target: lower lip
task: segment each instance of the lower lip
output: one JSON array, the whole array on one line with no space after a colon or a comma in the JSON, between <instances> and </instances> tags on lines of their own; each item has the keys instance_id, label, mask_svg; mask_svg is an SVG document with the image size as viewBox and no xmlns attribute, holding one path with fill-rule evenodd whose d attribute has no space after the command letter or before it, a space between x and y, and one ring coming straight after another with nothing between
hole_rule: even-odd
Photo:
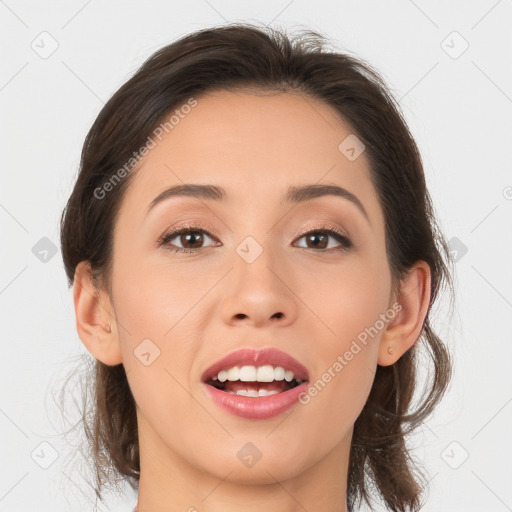
<instances>
[{"instance_id":1,"label":"lower lip","mask_svg":"<svg viewBox=\"0 0 512 512\"><path fill-rule=\"evenodd\" d=\"M308 382L303 383L289 390L269 396L253 397L240 396L222 391L210 385L203 383L212 399L219 407L236 416L248 419L258 420L272 418L282 414L298 402L299 395L307 390Z\"/></svg>"}]
</instances>

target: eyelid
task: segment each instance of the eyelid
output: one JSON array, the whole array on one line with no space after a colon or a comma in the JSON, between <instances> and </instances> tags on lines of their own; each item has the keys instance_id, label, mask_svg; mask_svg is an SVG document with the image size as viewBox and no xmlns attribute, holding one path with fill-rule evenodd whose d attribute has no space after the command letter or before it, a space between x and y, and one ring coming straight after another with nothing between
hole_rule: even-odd
<instances>
[{"instance_id":1,"label":"eyelid","mask_svg":"<svg viewBox=\"0 0 512 512\"><path fill-rule=\"evenodd\" d=\"M327 229L333 230L342 236L348 239L352 239L350 235L346 230L339 227L335 225L327 223L326 221L320 221L324 223L319 226L318 224L308 227L302 228L294 235L293 239L303 236L313 231L319 231Z\"/></svg>"},{"instance_id":2,"label":"eyelid","mask_svg":"<svg viewBox=\"0 0 512 512\"><path fill-rule=\"evenodd\" d=\"M184 224L165 230L163 234L157 239L156 246L159 247L164 246L170 240L177 237L183 231L199 231L203 232L213 240L215 241L219 240L210 232L215 231L201 222L189 222Z\"/></svg>"}]
</instances>

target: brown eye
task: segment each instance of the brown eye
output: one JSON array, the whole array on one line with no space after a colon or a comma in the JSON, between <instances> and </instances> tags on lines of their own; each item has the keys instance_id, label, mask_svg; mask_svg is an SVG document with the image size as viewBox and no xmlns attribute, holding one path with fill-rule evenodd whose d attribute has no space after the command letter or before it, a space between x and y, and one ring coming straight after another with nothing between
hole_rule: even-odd
<instances>
[{"instance_id":1,"label":"brown eye","mask_svg":"<svg viewBox=\"0 0 512 512\"><path fill-rule=\"evenodd\" d=\"M167 248L176 252L194 252L200 250L205 242L209 239L213 241L213 237L205 230L199 227L187 226L172 231L162 236L158 243L158 246L164 246Z\"/></svg>"},{"instance_id":2,"label":"brown eye","mask_svg":"<svg viewBox=\"0 0 512 512\"><path fill-rule=\"evenodd\" d=\"M301 235L300 239L306 239L306 246L303 248L323 250L334 249L334 251L341 251L350 249L353 245L349 238L342 234L332 229L325 229L323 228L310 231ZM336 247L336 244L332 244L329 239L333 239L337 241L341 244Z\"/></svg>"},{"instance_id":3,"label":"brown eye","mask_svg":"<svg viewBox=\"0 0 512 512\"><path fill-rule=\"evenodd\" d=\"M204 242L204 236L199 232L189 232L180 235L177 237L184 248L199 248ZM193 247L187 247L189 243Z\"/></svg>"},{"instance_id":4,"label":"brown eye","mask_svg":"<svg viewBox=\"0 0 512 512\"><path fill-rule=\"evenodd\" d=\"M322 233L317 232L311 234L305 235L308 245L309 243L313 246L309 248L317 248L323 249L327 248L329 235Z\"/></svg>"}]
</instances>

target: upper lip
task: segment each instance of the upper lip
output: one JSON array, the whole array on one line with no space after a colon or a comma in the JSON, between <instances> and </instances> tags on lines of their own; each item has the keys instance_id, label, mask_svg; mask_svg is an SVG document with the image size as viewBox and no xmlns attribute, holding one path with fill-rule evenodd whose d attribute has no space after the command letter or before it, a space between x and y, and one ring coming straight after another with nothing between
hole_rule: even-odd
<instances>
[{"instance_id":1,"label":"upper lip","mask_svg":"<svg viewBox=\"0 0 512 512\"><path fill-rule=\"evenodd\" d=\"M305 366L288 354L280 350L273 348L258 349L244 348L233 351L216 362L203 372L201 380L205 382L217 375L220 371L229 369L236 366L240 367L245 365L256 366L271 365L275 367L279 366L294 373L294 377L302 381L309 381L309 372Z\"/></svg>"}]
</instances>

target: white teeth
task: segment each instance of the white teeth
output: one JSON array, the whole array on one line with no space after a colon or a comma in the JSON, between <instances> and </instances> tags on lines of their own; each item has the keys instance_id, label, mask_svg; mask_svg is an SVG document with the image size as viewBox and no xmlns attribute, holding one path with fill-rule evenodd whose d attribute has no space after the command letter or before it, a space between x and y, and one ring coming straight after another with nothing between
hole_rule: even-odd
<instances>
[{"instance_id":1,"label":"white teeth","mask_svg":"<svg viewBox=\"0 0 512 512\"><path fill-rule=\"evenodd\" d=\"M277 381L282 381L285 377L285 372L284 368L280 367L276 367L274 370L274 379Z\"/></svg>"},{"instance_id":2,"label":"white teeth","mask_svg":"<svg viewBox=\"0 0 512 512\"><path fill-rule=\"evenodd\" d=\"M252 382L256 380L256 368L253 366L244 366L240 368L239 376L239 380L245 382Z\"/></svg>"},{"instance_id":3,"label":"white teeth","mask_svg":"<svg viewBox=\"0 0 512 512\"><path fill-rule=\"evenodd\" d=\"M230 381L235 381L239 380L239 368L237 367L233 367L235 368L230 368L227 372L227 379Z\"/></svg>"},{"instance_id":4,"label":"white teeth","mask_svg":"<svg viewBox=\"0 0 512 512\"><path fill-rule=\"evenodd\" d=\"M270 391L263 389L257 390L259 391L253 390L242 389L235 392L233 391L227 391L228 393L233 394L240 396L247 396L251 397L266 396L274 395L279 393L280 392L276 390Z\"/></svg>"},{"instance_id":5,"label":"white teeth","mask_svg":"<svg viewBox=\"0 0 512 512\"><path fill-rule=\"evenodd\" d=\"M260 389L258 392L258 395L261 396L268 396L272 395L277 394L280 392L276 390L270 391L268 391L264 389Z\"/></svg>"},{"instance_id":6,"label":"white teeth","mask_svg":"<svg viewBox=\"0 0 512 512\"><path fill-rule=\"evenodd\" d=\"M257 371L256 380L259 382L272 382L274 379L274 368L270 365L266 365L264 366L258 367Z\"/></svg>"},{"instance_id":7,"label":"white teeth","mask_svg":"<svg viewBox=\"0 0 512 512\"><path fill-rule=\"evenodd\" d=\"M264 365L259 367L251 366L234 367L227 370L220 371L216 377L221 382L231 381L254 382L269 382L287 380L285 381L290 382L295 378L294 373L279 366L274 368L272 365Z\"/></svg>"}]
</instances>

